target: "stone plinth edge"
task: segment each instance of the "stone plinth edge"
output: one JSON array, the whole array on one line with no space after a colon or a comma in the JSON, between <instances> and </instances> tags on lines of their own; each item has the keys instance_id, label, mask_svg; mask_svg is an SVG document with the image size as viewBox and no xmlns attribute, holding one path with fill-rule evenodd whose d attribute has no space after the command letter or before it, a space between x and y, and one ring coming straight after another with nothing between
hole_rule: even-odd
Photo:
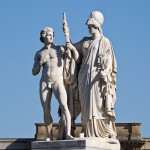
<instances>
[{"instance_id":1,"label":"stone plinth edge","mask_svg":"<svg viewBox=\"0 0 150 150\"><path fill-rule=\"evenodd\" d=\"M76 140L57 140L48 142L46 141L36 141L32 142L31 146L31 150L79 150L77 149L84 150L120 150L120 144L118 140L117 139L103 138L80 138Z\"/></svg>"}]
</instances>

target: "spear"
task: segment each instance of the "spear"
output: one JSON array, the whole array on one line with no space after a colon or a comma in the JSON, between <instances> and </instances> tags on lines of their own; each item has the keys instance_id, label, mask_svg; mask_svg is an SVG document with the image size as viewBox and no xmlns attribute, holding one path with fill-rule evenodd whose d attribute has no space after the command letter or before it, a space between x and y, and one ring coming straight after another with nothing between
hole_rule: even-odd
<instances>
[{"instance_id":1,"label":"spear","mask_svg":"<svg viewBox=\"0 0 150 150\"><path fill-rule=\"evenodd\" d=\"M66 47L67 49L65 51L65 55L64 68L64 72L65 76L64 74L65 81L69 84L71 84L70 75L70 68L69 70L70 66L70 62L72 57L71 56L71 52L69 48L68 49L67 44L71 43L70 42L70 37L68 24L66 19L66 15L64 11L63 16L63 29L65 36L66 43Z\"/></svg>"},{"instance_id":2,"label":"spear","mask_svg":"<svg viewBox=\"0 0 150 150\"><path fill-rule=\"evenodd\" d=\"M66 15L64 11L63 16L63 29L65 36L66 44L69 43L70 43L70 37L68 24L66 19Z\"/></svg>"}]
</instances>

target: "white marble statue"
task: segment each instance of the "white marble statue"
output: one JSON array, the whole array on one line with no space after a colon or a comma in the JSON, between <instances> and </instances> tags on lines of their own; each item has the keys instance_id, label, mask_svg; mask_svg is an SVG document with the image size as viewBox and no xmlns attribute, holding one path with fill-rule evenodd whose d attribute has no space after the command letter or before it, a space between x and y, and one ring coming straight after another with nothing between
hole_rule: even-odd
<instances>
[{"instance_id":1,"label":"white marble statue","mask_svg":"<svg viewBox=\"0 0 150 150\"><path fill-rule=\"evenodd\" d=\"M77 77L77 67L76 60L78 59L79 55L80 54L76 51L72 50L72 48L74 48L70 43L70 39L69 30L67 22L65 12L63 15L63 28L65 36L66 44L66 46L63 46L65 51L64 54L64 69L63 73L65 86L67 93L67 102L68 106L71 116L71 134L74 135L75 125L75 121L76 117L80 114L80 105L78 97ZM60 120L59 124L60 123L58 138L59 139L65 139L64 137L65 133L64 130L64 126L65 122L64 115L62 115L60 109L59 110Z\"/></svg>"},{"instance_id":2,"label":"white marble statue","mask_svg":"<svg viewBox=\"0 0 150 150\"><path fill-rule=\"evenodd\" d=\"M40 38L41 42L44 43L44 47L35 54L34 63L32 71L33 75L37 75L40 71L41 67L43 68L40 83L40 95L41 103L43 108L44 116L44 121L46 128L48 136L47 140L49 141L50 139L50 134L52 127L52 122L53 122L50 111L51 109L51 102L52 92L53 92L59 103L62 112L65 117L66 127L66 139L74 139L72 135L70 134L71 128L71 118L70 113L68 109L67 102L67 96L66 91L64 86L63 75L63 53L64 51L62 47L54 45L53 41L54 33L53 29L49 27L45 27L42 31L41 29Z\"/></svg>"},{"instance_id":3,"label":"white marble statue","mask_svg":"<svg viewBox=\"0 0 150 150\"><path fill-rule=\"evenodd\" d=\"M80 65L80 69L78 75L78 82L79 98L81 106L82 132L80 135L82 137L93 137L112 138L116 138L116 130L114 122L115 119L114 106L116 99L116 78L117 66L115 57L111 42L103 35L101 26L102 26L104 19L103 14L98 11L93 11L90 15L86 23L91 37L85 37L79 42L73 45L69 42L68 46L73 53L79 53L79 58L75 61Z\"/></svg>"}]
</instances>

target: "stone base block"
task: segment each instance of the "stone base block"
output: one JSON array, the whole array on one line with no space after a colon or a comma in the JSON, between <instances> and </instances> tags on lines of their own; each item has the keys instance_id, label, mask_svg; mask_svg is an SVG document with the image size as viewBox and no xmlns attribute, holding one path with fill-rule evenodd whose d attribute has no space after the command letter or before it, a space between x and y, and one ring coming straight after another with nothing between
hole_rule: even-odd
<instances>
[{"instance_id":1,"label":"stone base block","mask_svg":"<svg viewBox=\"0 0 150 150\"><path fill-rule=\"evenodd\" d=\"M48 142L46 141L38 141L32 142L31 146L31 150L120 150L120 144L118 140L117 139L103 138L80 138L76 140L57 140Z\"/></svg>"}]
</instances>

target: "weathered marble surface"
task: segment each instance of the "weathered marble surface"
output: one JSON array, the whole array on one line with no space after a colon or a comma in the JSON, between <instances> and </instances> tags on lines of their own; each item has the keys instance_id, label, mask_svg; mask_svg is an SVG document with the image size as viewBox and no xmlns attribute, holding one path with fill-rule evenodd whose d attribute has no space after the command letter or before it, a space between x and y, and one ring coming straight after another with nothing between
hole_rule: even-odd
<instances>
[{"instance_id":1,"label":"weathered marble surface","mask_svg":"<svg viewBox=\"0 0 150 150\"><path fill-rule=\"evenodd\" d=\"M136 139L140 140L142 139L140 130L141 126L141 123L116 123L115 126L116 126L117 134L117 139L120 140L126 140L124 141L131 140L138 140ZM36 128L35 139L36 141L43 140L47 138L45 126L43 123L36 123L35 126L36 124ZM53 126L51 134L53 140L56 140L57 139L59 124L54 123ZM79 137L79 135L81 132L82 128L81 123L76 123L75 128L76 126L75 132L74 130L75 136L75 137Z\"/></svg>"},{"instance_id":2,"label":"weathered marble surface","mask_svg":"<svg viewBox=\"0 0 150 150\"><path fill-rule=\"evenodd\" d=\"M114 52L110 40L103 35L102 29L102 25L104 21L104 17L102 13L98 11L93 11L90 15L86 23L88 29L91 36L89 37L85 37L81 40L74 44L70 44L72 43L67 44L68 49L70 49L73 55L78 54L76 58L76 63L80 65L78 73L78 80L77 85L78 83L79 98L81 109L81 114L82 130L81 137L99 137L106 138L110 137L112 138L116 138L116 130L114 122L116 117L115 116L114 107L116 99L116 79L117 65ZM63 31L66 31L65 27ZM70 63L70 68L72 67Z\"/></svg>"},{"instance_id":3,"label":"weathered marble surface","mask_svg":"<svg viewBox=\"0 0 150 150\"><path fill-rule=\"evenodd\" d=\"M45 27L40 33L40 39L43 44L44 44L42 48L35 54L34 63L33 67L32 72L33 75L37 75L40 71L42 67L42 74L40 82L40 95L41 103L43 108L44 122L46 127L48 139L47 137L48 142L51 138L50 132L51 132L53 120L51 114L51 103L52 93L54 94L57 99L66 123L65 125L66 133L66 139L72 139L74 138L70 135L71 129L71 117L67 104L67 97L66 90L64 85L63 76L63 50L61 46L57 46L53 43L54 33L53 29L49 27Z\"/></svg>"},{"instance_id":4,"label":"weathered marble surface","mask_svg":"<svg viewBox=\"0 0 150 150\"><path fill-rule=\"evenodd\" d=\"M117 139L103 138L80 138L82 139L74 140L68 140L52 141L49 142L45 141L40 141L32 142L31 149L32 150L79 150L77 149L84 150L120 150L120 144L118 140Z\"/></svg>"},{"instance_id":5,"label":"weathered marble surface","mask_svg":"<svg viewBox=\"0 0 150 150\"><path fill-rule=\"evenodd\" d=\"M116 137L115 116L114 107L116 99L116 79L117 65L114 52L110 40L103 35L102 29L102 25L104 21L104 17L102 13L98 11L93 11L90 15L86 23L91 37L85 37L80 41L74 44L71 43L70 40L69 30L65 15L64 14L63 29L65 34L66 42L66 46L56 46L53 42L54 32L52 28L45 28L41 31L41 35L40 39L44 46L41 50L36 53L35 58L34 66L32 71L33 75L37 75L40 71L41 67L43 68L42 75L40 82L40 93L41 103L43 107L44 117L44 121L46 128L48 139L49 141L51 137L52 125L52 118L50 112L50 104L52 93L53 92L59 103L61 110L60 129L58 133L60 134L59 139L65 139L64 136L65 134L66 139L74 140L76 141L52 141L48 143L44 143L49 146L54 144L55 146L60 145L60 146L77 143L80 141L91 148L95 145L99 146L94 148L114 149L114 145L116 150L120 148L115 146L119 143ZM71 129L71 121L73 122L76 117L76 113L71 113L76 111L75 106L77 100L80 104L81 108L80 106L82 129L79 135L80 138L88 137L88 138L76 140L70 135ZM64 80L68 86L69 84L69 90L65 87ZM42 144L44 147L43 142L39 142L39 146ZM67 105L70 101L72 105ZM72 127L74 128L74 123L72 123ZM111 141L117 141L116 143ZM75 100L76 102L71 102Z\"/></svg>"}]
</instances>

